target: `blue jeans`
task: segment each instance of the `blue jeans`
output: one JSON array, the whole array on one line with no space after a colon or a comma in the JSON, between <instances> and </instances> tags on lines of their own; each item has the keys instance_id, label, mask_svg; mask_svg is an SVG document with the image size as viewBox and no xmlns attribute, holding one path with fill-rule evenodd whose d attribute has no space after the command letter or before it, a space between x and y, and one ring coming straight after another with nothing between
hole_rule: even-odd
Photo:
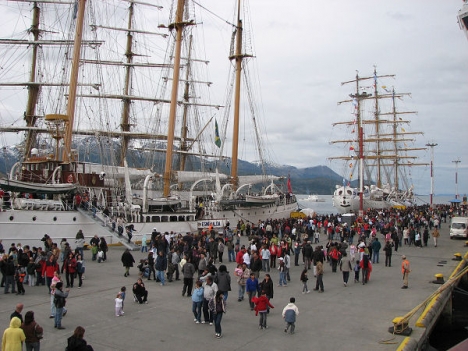
<instances>
[{"instance_id":1,"label":"blue jeans","mask_svg":"<svg viewBox=\"0 0 468 351\"><path fill-rule=\"evenodd\" d=\"M235 262L235 254L234 250L228 250L228 258L229 262Z\"/></svg>"},{"instance_id":2,"label":"blue jeans","mask_svg":"<svg viewBox=\"0 0 468 351\"><path fill-rule=\"evenodd\" d=\"M256 293L256 291L248 291L247 293L248 295L250 308L253 309L254 307L254 303L252 302L252 298L255 297Z\"/></svg>"},{"instance_id":3,"label":"blue jeans","mask_svg":"<svg viewBox=\"0 0 468 351\"><path fill-rule=\"evenodd\" d=\"M223 317L223 312L219 312L221 313L215 313L214 315L214 319L215 333L220 334L222 333L221 325L222 315Z\"/></svg>"},{"instance_id":4,"label":"blue jeans","mask_svg":"<svg viewBox=\"0 0 468 351\"><path fill-rule=\"evenodd\" d=\"M25 343L26 349L26 351L40 351L40 342L34 342L30 343Z\"/></svg>"},{"instance_id":5,"label":"blue jeans","mask_svg":"<svg viewBox=\"0 0 468 351\"><path fill-rule=\"evenodd\" d=\"M238 284L238 298L239 300L243 300L244 299L245 289L246 289L245 285L242 285Z\"/></svg>"},{"instance_id":6,"label":"blue jeans","mask_svg":"<svg viewBox=\"0 0 468 351\"><path fill-rule=\"evenodd\" d=\"M263 312L259 312L260 318L259 322L259 326L265 328L267 327L267 311L261 311Z\"/></svg>"},{"instance_id":7,"label":"blue jeans","mask_svg":"<svg viewBox=\"0 0 468 351\"><path fill-rule=\"evenodd\" d=\"M270 270L269 259L262 259L262 269L263 271L270 272Z\"/></svg>"},{"instance_id":8,"label":"blue jeans","mask_svg":"<svg viewBox=\"0 0 468 351\"><path fill-rule=\"evenodd\" d=\"M141 252L147 252L147 250L148 250L146 245L141 247Z\"/></svg>"},{"instance_id":9,"label":"blue jeans","mask_svg":"<svg viewBox=\"0 0 468 351\"><path fill-rule=\"evenodd\" d=\"M63 307L61 308L56 307L55 318L55 327L61 327L61 323L63 312Z\"/></svg>"},{"instance_id":10,"label":"blue jeans","mask_svg":"<svg viewBox=\"0 0 468 351\"><path fill-rule=\"evenodd\" d=\"M286 272L280 272L279 275L279 285L282 286L284 285L285 286L287 285L286 276Z\"/></svg>"},{"instance_id":11,"label":"blue jeans","mask_svg":"<svg viewBox=\"0 0 468 351\"><path fill-rule=\"evenodd\" d=\"M165 276L164 271L159 271L158 269L157 273L157 277L160 281L162 285L165 285Z\"/></svg>"},{"instance_id":12,"label":"blue jeans","mask_svg":"<svg viewBox=\"0 0 468 351\"><path fill-rule=\"evenodd\" d=\"M199 301L199 302L192 301L192 311L196 320L199 322L201 322L201 317L202 307L203 301Z\"/></svg>"},{"instance_id":13,"label":"blue jeans","mask_svg":"<svg viewBox=\"0 0 468 351\"><path fill-rule=\"evenodd\" d=\"M12 286L12 293L16 293L15 283L14 280L14 276L10 275L6 275L5 278L5 284L4 291L5 293L9 292L9 287L11 283Z\"/></svg>"},{"instance_id":14,"label":"blue jeans","mask_svg":"<svg viewBox=\"0 0 468 351\"><path fill-rule=\"evenodd\" d=\"M372 263L379 263L379 251L375 252L377 251L373 251L372 255L373 253Z\"/></svg>"}]
</instances>

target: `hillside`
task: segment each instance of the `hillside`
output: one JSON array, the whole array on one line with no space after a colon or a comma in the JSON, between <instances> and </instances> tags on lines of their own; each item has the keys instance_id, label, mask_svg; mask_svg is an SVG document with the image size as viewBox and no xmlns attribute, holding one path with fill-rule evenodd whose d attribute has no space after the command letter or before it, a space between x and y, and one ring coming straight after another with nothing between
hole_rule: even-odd
<instances>
[{"instance_id":1,"label":"hillside","mask_svg":"<svg viewBox=\"0 0 468 351\"><path fill-rule=\"evenodd\" d=\"M323 195L332 194L336 184L342 183L342 177L333 171L328 167L323 165L304 168L298 168L288 165L266 165L267 174L284 177L283 187L286 191L286 178L290 176L293 192L297 194L316 194ZM223 160L223 163L212 161L205 161L202 166L200 158L191 155L187 161L187 170L198 170L203 169L213 171L217 168L223 173L230 173L229 167L230 163L229 159ZM79 159L97 163L101 161L98 151L100 148L94 145L92 140L87 140L79 145L75 145L75 149L79 150ZM20 154L19 150L15 147L11 147L0 154L0 173L3 175L8 174L12 166L19 160ZM145 152L138 150L129 150L128 157L128 164L132 167L144 167L148 162ZM257 164L239 160L238 167L238 171L239 175L258 175L263 173L261 167ZM164 164L164 155L161 153L155 153L152 157L152 164L159 165ZM119 144L113 144L110 148L114 151L114 155L119 155ZM161 172L156 165L152 167L155 172ZM86 143L86 147L82 146Z\"/></svg>"}]
</instances>

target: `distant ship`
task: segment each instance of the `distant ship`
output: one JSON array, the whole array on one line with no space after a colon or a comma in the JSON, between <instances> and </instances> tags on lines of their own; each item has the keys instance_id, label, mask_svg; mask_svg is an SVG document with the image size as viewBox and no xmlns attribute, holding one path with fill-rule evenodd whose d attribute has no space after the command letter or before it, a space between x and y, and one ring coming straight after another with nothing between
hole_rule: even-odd
<instances>
[{"instance_id":1,"label":"distant ship","mask_svg":"<svg viewBox=\"0 0 468 351\"><path fill-rule=\"evenodd\" d=\"M319 195L311 194L313 195L309 195L305 200L305 201L314 202L323 202L327 201L323 198L318 196Z\"/></svg>"},{"instance_id":2,"label":"distant ship","mask_svg":"<svg viewBox=\"0 0 468 351\"><path fill-rule=\"evenodd\" d=\"M333 205L341 213L357 213L361 210L390 208L395 207L403 208L414 204L413 186L409 182L410 167L424 164L414 162L418 158L414 152L426 149L410 146L415 141L412 136L423 132L410 132L405 129L411 122L400 117L404 114L411 114L416 112L406 112L397 111L396 100L411 94L405 93L399 93L380 84L379 78L394 77L394 75L378 75L375 68L372 76L363 77L356 74L356 78L341 85L351 83L355 85L355 92L349 95L350 99L338 103L352 103L352 119L334 124L347 127L348 137L338 140L331 141L331 143L343 143L346 147L346 155L328 158L332 160L341 160L345 161L343 179L343 184L337 185L333 197ZM351 181L356 178L359 180L359 187L351 187ZM384 100L390 101L387 111L384 111ZM371 81L372 86L368 83L364 86L364 81ZM365 89L370 89L373 93L367 93Z\"/></svg>"}]
</instances>

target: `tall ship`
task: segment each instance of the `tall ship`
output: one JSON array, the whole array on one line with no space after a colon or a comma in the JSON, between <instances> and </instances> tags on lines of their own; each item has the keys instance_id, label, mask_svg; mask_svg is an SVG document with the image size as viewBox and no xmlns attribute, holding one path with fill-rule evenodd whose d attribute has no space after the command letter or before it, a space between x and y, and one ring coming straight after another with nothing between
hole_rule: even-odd
<instances>
[{"instance_id":1,"label":"tall ship","mask_svg":"<svg viewBox=\"0 0 468 351\"><path fill-rule=\"evenodd\" d=\"M463 5L461 9L459 10L458 15L457 17L460 28L465 34L468 39L468 0L463 0Z\"/></svg>"},{"instance_id":2,"label":"tall ship","mask_svg":"<svg viewBox=\"0 0 468 351\"><path fill-rule=\"evenodd\" d=\"M353 93L349 94L349 99L339 102L338 105L349 105L351 109L351 119L345 121L334 123L335 128L344 127L345 138L331 141L331 143L343 145L346 151L344 155L330 157L329 160L340 160L343 164L342 172L343 176L342 184L337 185L333 195L333 205L341 213L354 213L362 215L366 211L370 209L383 209L393 207L403 208L414 204L413 186L410 181L412 167L428 164L418 162L417 152L427 148L415 146L415 137L423 133L409 130L410 121L407 117L417 113L412 111L399 111L397 107L397 100L410 95L409 93L397 93L394 88L389 89L386 85L382 85L381 80L392 78L395 75L379 75L374 67L373 75L367 76L361 76L357 73L355 79L342 83L342 85L353 84L355 88ZM356 178L358 182L358 186L351 184Z\"/></svg>"},{"instance_id":3,"label":"tall ship","mask_svg":"<svg viewBox=\"0 0 468 351\"><path fill-rule=\"evenodd\" d=\"M225 102L216 104L210 101L212 83L206 70L210 63L198 41L202 41L199 17L212 12L197 3L188 0L166 1L167 8L151 2L106 0L44 1L3 1L4 17L15 22L10 35L0 40L1 59L0 98L4 107L0 129L6 141L10 132L24 139L15 150L21 160L9 166L8 176L0 180L2 210L0 216L3 243L18 242L38 243L45 232L54 240L74 236L80 228L88 238L96 234L121 241L111 230L111 221L120 218L138 234L149 233L156 227L158 231L191 232L210 226L221 228L227 225L235 226L239 221L256 223L270 219L287 218L298 205L287 178L268 175L267 149L261 137L264 133L255 104L248 63L254 59L252 41L243 27L244 4L239 0L232 21L225 21L233 30L231 42L225 43L230 50ZM259 174L239 175L239 155L254 157ZM13 148L3 147L4 153Z\"/></svg>"}]
</instances>

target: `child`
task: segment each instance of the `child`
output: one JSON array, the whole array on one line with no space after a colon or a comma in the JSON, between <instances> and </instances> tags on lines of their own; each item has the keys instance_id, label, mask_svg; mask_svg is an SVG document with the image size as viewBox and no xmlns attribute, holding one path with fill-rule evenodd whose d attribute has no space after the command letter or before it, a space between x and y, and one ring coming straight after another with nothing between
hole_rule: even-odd
<instances>
[{"instance_id":1,"label":"child","mask_svg":"<svg viewBox=\"0 0 468 351\"><path fill-rule=\"evenodd\" d=\"M263 289L260 297L253 297L252 300L255 304L255 309L256 315L260 314L259 325L259 329L266 329L268 328L267 323L267 311L268 307L273 308L275 307L269 302L269 301L265 291Z\"/></svg>"},{"instance_id":2,"label":"child","mask_svg":"<svg viewBox=\"0 0 468 351\"><path fill-rule=\"evenodd\" d=\"M101 263L103 261L104 253L100 247L98 250L97 257L98 263Z\"/></svg>"},{"instance_id":3,"label":"child","mask_svg":"<svg viewBox=\"0 0 468 351\"><path fill-rule=\"evenodd\" d=\"M355 283L359 282L360 268L360 260L356 260L356 262L354 268L354 272L355 276L354 277L354 281Z\"/></svg>"},{"instance_id":4,"label":"child","mask_svg":"<svg viewBox=\"0 0 468 351\"><path fill-rule=\"evenodd\" d=\"M310 293L310 291L307 286L308 276L307 272L307 268L304 268L304 269L301 274L300 279L302 281L303 285L303 289L302 294L309 293Z\"/></svg>"},{"instance_id":5,"label":"child","mask_svg":"<svg viewBox=\"0 0 468 351\"><path fill-rule=\"evenodd\" d=\"M295 304L295 299L296 298L292 297L290 299L290 303L287 304L283 310L282 315L284 319L287 324L285 329L284 330L285 333L287 333L289 328L290 328L290 334L294 334L295 330L295 326L296 316L299 315L299 311L296 305Z\"/></svg>"},{"instance_id":6,"label":"child","mask_svg":"<svg viewBox=\"0 0 468 351\"><path fill-rule=\"evenodd\" d=\"M16 295L24 295L25 293L23 282L26 275L26 271L24 267L20 266L18 266L16 270L15 277L15 279L17 283L17 291Z\"/></svg>"},{"instance_id":7,"label":"child","mask_svg":"<svg viewBox=\"0 0 468 351\"><path fill-rule=\"evenodd\" d=\"M92 254L92 261L96 261L98 252L98 247L95 242L94 244L93 242L91 250Z\"/></svg>"},{"instance_id":8,"label":"child","mask_svg":"<svg viewBox=\"0 0 468 351\"><path fill-rule=\"evenodd\" d=\"M239 277L243 275L242 265L238 264L236 269L234 271L234 275L238 277Z\"/></svg>"},{"instance_id":9,"label":"child","mask_svg":"<svg viewBox=\"0 0 468 351\"><path fill-rule=\"evenodd\" d=\"M124 314L123 307L124 309L124 302L126 295L126 287L124 286L122 286L120 292L120 293L122 300L122 309L121 313Z\"/></svg>"},{"instance_id":10,"label":"child","mask_svg":"<svg viewBox=\"0 0 468 351\"><path fill-rule=\"evenodd\" d=\"M115 300L115 309L116 317L119 317L123 315L123 310L122 312L123 306L123 300L121 296L121 293L119 292L116 297Z\"/></svg>"}]
</instances>

